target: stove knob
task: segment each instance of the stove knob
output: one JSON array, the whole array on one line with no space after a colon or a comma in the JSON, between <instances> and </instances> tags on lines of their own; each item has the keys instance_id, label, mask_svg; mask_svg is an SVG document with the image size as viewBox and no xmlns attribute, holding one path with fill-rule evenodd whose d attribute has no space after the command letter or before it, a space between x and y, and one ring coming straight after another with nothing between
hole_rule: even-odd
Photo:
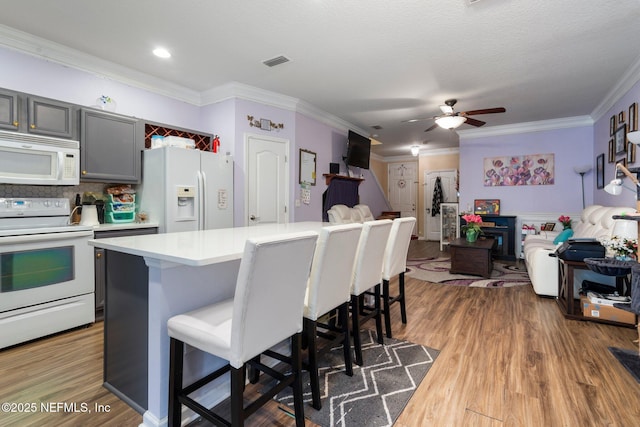
<instances>
[{"instance_id":1,"label":"stove knob","mask_svg":"<svg viewBox=\"0 0 640 427\"><path fill-rule=\"evenodd\" d=\"M50 202L49 200L45 200L44 199L43 204L45 207L49 207L50 206Z\"/></svg>"},{"instance_id":2,"label":"stove knob","mask_svg":"<svg viewBox=\"0 0 640 427\"><path fill-rule=\"evenodd\" d=\"M56 202L55 200L55 206L57 207L61 207L62 204L61 203L58 199Z\"/></svg>"}]
</instances>

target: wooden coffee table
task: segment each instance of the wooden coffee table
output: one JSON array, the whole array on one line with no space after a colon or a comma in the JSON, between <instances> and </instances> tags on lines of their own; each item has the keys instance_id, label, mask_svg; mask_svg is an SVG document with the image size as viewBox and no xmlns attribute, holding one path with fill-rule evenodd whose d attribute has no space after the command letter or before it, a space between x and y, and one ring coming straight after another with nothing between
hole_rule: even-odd
<instances>
[{"instance_id":1,"label":"wooden coffee table","mask_svg":"<svg viewBox=\"0 0 640 427\"><path fill-rule=\"evenodd\" d=\"M493 267L492 252L497 240L490 238L482 238L473 243L467 242L465 238L458 238L449 244L451 256L451 264L450 273L458 273L462 274L479 275L489 279Z\"/></svg>"}]
</instances>

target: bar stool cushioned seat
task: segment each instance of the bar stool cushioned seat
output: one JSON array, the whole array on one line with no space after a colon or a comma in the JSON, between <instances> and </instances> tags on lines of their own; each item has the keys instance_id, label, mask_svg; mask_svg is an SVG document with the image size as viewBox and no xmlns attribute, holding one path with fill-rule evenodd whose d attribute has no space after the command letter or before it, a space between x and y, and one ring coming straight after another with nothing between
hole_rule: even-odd
<instances>
[{"instance_id":1,"label":"bar stool cushioned seat","mask_svg":"<svg viewBox=\"0 0 640 427\"><path fill-rule=\"evenodd\" d=\"M294 393L294 406L297 426L304 426L302 386L300 376L301 365L300 344L304 296L317 237L316 232L303 232L247 241L239 270L234 298L200 308L190 312L172 317L168 320L168 332L170 337L169 426L178 427L181 422L181 403L216 425L242 426L247 417L287 386L292 386ZM231 372L231 422L212 412L187 396L199 388L229 371ZM182 387L184 343L227 360L229 364L187 387ZM245 383L245 363L276 378L280 382L246 407L242 403ZM252 359L289 337L292 342L292 366L290 375L284 375Z\"/></svg>"},{"instance_id":2,"label":"bar stool cushioned seat","mask_svg":"<svg viewBox=\"0 0 640 427\"><path fill-rule=\"evenodd\" d=\"M402 323L407 324L405 296L404 288L405 286L404 275L405 277L407 255L412 234L416 221L415 217L405 217L394 219L385 251L382 276L383 281L382 290L382 298L383 306L382 311L384 315L386 334L388 338L392 338L390 306L398 301L400 307ZM390 280L397 275L399 276L398 295L391 297L389 288Z\"/></svg>"}]
</instances>

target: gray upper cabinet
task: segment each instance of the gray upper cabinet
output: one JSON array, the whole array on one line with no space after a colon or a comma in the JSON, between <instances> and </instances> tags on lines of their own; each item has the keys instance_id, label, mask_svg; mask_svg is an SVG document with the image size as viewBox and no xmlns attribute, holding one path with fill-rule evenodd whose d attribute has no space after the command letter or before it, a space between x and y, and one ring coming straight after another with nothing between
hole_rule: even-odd
<instances>
[{"instance_id":1,"label":"gray upper cabinet","mask_svg":"<svg viewBox=\"0 0 640 427\"><path fill-rule=\"evenodd\" d=\"M22 93L4 89L0 89L0 129L44 135L62 138L78 139L77 124L77 108L72 104L46 98L37 97Z\"/></svg>"},{"instance_id":2,"label":"gray upper cabinet","mask_svg":"<svg viewBox=\"0 0 640 427\"><path fill-rule=\"evenodd\" d=\"M0 129L15 131L18 131L20 123L18 118L19 106L19 98L18 93L11 91L0 89Z\"/></svg>"},{"instance_id":3,"label":"gray upper cabinet","mask_svg":"<svg viewBox=\"0 0 640 427\"><path fill-rule=\"evenodd\" d=\"M74 105L49 99L30 96L27 97L28 113L28 122L27 131L30 133L63 138L73 138L74 134L73 129L73 121Z\"/></svg>"},{"instance_id":4,"label":"gray upper cabinet","mask_svg":"<svg viewBox=\"0 0 640 427\"><path fill-rule=\"evenodd\" d=\"M120 183L139 183L141 175L141 154L144 142L144 127L142 122L138 119L94 109L81 109L80 143L81 159L81 181Z\"/></svg>"}]
</instances>

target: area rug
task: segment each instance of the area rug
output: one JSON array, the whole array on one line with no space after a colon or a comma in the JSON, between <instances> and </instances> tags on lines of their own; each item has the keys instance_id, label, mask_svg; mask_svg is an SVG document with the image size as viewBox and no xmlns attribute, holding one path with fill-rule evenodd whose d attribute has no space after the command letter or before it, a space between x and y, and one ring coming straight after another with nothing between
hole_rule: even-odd
<instances>
[{"instance_id":1,"label":"area rug","mask_svg":"<svg viewBox=\"0 0 640 427\"><path fill-rule=\"evenodd\" d=\"M626 369L633 377L640 384L640 357L637 349L633 350L624 349L612 347L609 347L609 350L616 358Z\"/></svg>"},{"instance_id":2,"label":"area rug","mask_svg":"<svg viewBox=\"0 0 640 427\"><path fill-rule=\"evenodd\" d=\"M334 348L321 355L320 372L320 387L322 398L322 409L318 411L310 407L311 397L308 372L303 371L303 384L305 384L305 417L323 427L392 426L427 373L440 351L417 344L384 337L384 345L377 344L375 331L362 330L361 335L363 347L363 366L353 365L354 374L351 378L345 374L341 347ZM293 401L289 387L275 399L293 409Z\"/></svg>"},{"instance_id":3,"label":"area rug","mask_svg":"<svg viewBox=\"0 0 640 427\"><path fill-rule=\"evenodd\" d=\"M437 283L457 286L498 288L532 284L531 283L525 268L493 261L494 262L493 270L489 279L478 276L459 274L450 274L449 271L451 265L449 257L440 257L436 258L409 259L407 263L408 270L406 275L421 280L433 283Z\"/></svg>"}]
</instances>

